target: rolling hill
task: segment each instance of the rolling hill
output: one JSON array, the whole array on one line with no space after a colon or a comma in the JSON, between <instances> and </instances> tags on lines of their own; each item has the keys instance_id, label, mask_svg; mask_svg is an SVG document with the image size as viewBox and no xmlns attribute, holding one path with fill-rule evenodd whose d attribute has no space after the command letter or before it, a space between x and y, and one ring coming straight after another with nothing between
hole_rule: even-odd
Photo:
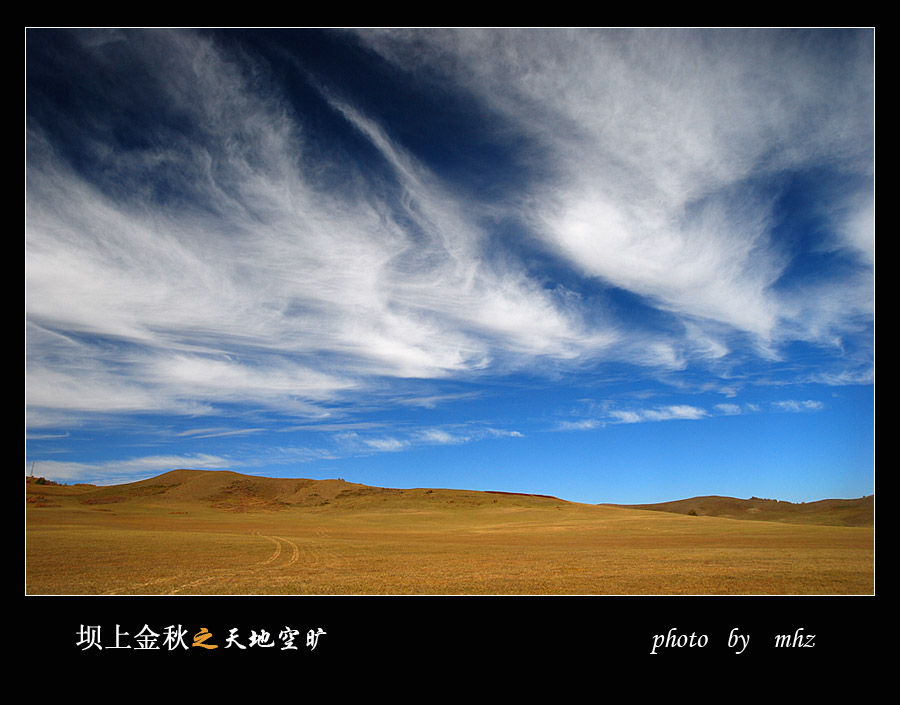
<instances>
[{"instance_id":1,"label":"rolling hill","mask_svg":"<svg viewBox=\"0 0 900 705\"><path fill-rule=\"evenodd\" d=\"M259 477L224 471L177 469L155 477L131 483L112 486L36 484L35 478L28 478L28 494L32 503L50 506L54 504L107 505L128 501L198 502L210 507L234 512L269 511L306 507L355 508L390 505L399 508L413 508L421 504L431 507L443 505L471 507L497 505L509 506L578 505L552 496L496 491L476 491L429 488L399 489L374 487L337 479L316 480ZM745 520L840 526L874 526L874 496L851 499L831 499L799 504L755 497L748 499L718 496L704 496L661 503L624 505L602 504L597 506Z\"/></svg>"},{"instance_id":2,"label":"rolling hill","mask_svg":"<svg viewBox=\"0 0 900 705\"><path fill-rule=\"evenodd\" d=\"M374 507L404 510L469 507L554 506L571 503L549 496L516 493L429 488L398 489L374 487L337 479L316 480L259 477L224 471L177 469L156 477L126 484L105 486L81 485L37 484L32 477L27 486L28 503L38 506L103 506L121 504L189 504L232 512L269 512L301 508L329 508L333 510L356 510Z\"/></svg>"},{"instance_id":3,"label":"rolling hill","mask_svg":"<svg viewBox=\"0 0 900 705\"><path fill-rule=\"evenodd\" d=\"M874 525L874 495L853 499L829 499L806 503L795 503L754 497L747 499L717 496L705 496L654 504L620 505L605 505L627 508L688 515L721 517L733 519L821 525L866 527Z\"/></svg>"}]
</instances>

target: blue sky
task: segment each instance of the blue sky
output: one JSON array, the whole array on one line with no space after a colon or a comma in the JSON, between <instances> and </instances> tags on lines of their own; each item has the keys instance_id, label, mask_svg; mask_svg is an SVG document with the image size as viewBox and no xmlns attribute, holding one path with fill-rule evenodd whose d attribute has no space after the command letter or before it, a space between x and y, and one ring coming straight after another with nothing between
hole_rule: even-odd
<instances>
[{"instance_id":1,"label":"blue sky","mask_svg":"<svg viewBox=\"0 0 900 705\"><path fill-rule=\"evenodd\" d=\"M870 30L462 30L28 30L26 38L26 470L63 482L117 483L142 479L182 466L285 477L330 478L390 487L446 487L550 494L574 501L640 503L710 494L806 501L874 492L874 32Z\"/></svg>"}]
</instances>

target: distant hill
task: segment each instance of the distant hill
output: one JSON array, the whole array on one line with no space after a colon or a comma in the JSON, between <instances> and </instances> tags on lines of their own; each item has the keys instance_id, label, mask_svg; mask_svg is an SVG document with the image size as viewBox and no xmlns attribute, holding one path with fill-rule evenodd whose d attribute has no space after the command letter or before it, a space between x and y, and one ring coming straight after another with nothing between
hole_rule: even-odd
<instances>
[{"instance_id":1,"label":"distant hill","mask_svg":"<svg viewBox=\"0 0 900 705\"><path fill-rule=\"evenodd\" d=\"M258 477L222 470L200 470L178 469L144 480L120 485L100 486L86 484L62 485L48 481L39 484L40 478L26 478L28 502L41 507L68 505L113 505L124 502L148 502L199 503L209 507L233 512L266 511L303 507L362 509L373 506L407 509L431 507L476 507L492 505L513 506L556 506L577 504L546 495L507 492L417 488L404 490L369 486L337 479L316 480ZM599 506L747 520L843 526L874 526L874 496L857 499L833 499L797 504L769 499L707 496L662 503L626 505L603 504Z\"/></svg>"},{"instance_id":2,"label":"distant hill","mask_svg":"<svg viewBox=\"0 0 900 705\"><path fill-rule=\"evenodd\" d=\"M371 506L385 507L389 505L401 509L436 507L475 507L501 504L505 506L536 506L570 504L554 497L515 493L422 488L406 489L379 488L337 479L320 480L273 478L245 475L230 471L177 469L149 479L126 484L110 486L41 484L31 481L27 483L28 502L43 507L66 505L110 505L139 502L195 503L232 512L269 511L302 507L361 509Z\"/></svg>"},{"instance_id":3,"label":"distant hill","mask_svg":"<svg viewBox=\"0 0 900 705\"><path fill-rule=\"evenodd\" d=\"M603 505L688 515L709 516L745 520L770 521L797 524L810 524L844 526L874 526L874 495L853 499L829 499L806 503L795 503L754 497L746 499L718 496L704 496L655 504Z\"/></svg>"}]
</instances>

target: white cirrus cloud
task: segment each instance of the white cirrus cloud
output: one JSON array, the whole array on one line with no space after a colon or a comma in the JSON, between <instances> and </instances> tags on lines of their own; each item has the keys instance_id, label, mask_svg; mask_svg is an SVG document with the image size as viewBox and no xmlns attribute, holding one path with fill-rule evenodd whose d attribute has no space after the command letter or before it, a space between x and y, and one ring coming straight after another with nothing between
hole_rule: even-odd
<instances>
[{"instance_id":1,"label":"white cirrus cloud","mask_svg":"<svg viewBox=\"0 0 900 705\"><path fill-rule=\"evenodd\" d=\"M840 243L871 263L873 250L874 74L872 32L735 30L485 30L359 31L360 40L414 77L454 88L475 98L501 131L526 135L544 178L522 203L544 243L586 274L648 298L655 304L685 317L723 323L756 337L761 348L801 333L818 340L863 314L871 314L870 273L864 268L846 278L848 286L860 289L806 329L807 315L776 289L792 257L771 235L778 218L772 187L782 175L824 168L844 177L849 186L832 195L824 215L833 247ZM833 298L826 289L806 286L810 310Z\"/></svg>"},{"instance_id":2,"label":"white cirrus cloud","mask_svg":"<svg viewBox=\"0 0 900 705\"><path fill-rule=\"evenodd\" d=\"M708 412L701 408L690 405L670 405L651 408L633 410L611 409L606 413L616 423L638 423L652 421L683 420L696 420L708 416Z\"/></svg>"},{"instance_id":3,"label":"white cirrus cloud","mask_svg":"<svg viewBox=\"0 0 900 705\"><path fill-rule=\"evenodd\" d=\"M718 404L714 407L718 412L724 415L739 415L741 412L741 407L736 404L721 403L723 404Z\"/></svg>"},{"instance_id":4,"label":"white cirrus cloud","mask_svg":"<svg viewBox=\"0 0 900 705\"><path fill-rule=\"evenodd\" d=\"M819 411L825 408L825 403L814 400L783 400L772 403L772 407L779 411L794 412L804 412Z\"/></svg>"},{"instance_id":5,"label":"white cirrus cloud","mask_svg":"<svg viewBox=\"0 0 900 705\"><path fill-rule=\"evenodd\" d=\"M614 326L587 326L563 290L548 291L516 265L484 260L485 232L466 208L371 118L324 92L327 103L370 142L393 172L392 184L375 183L355 166L314 148L306 137L304 123L278 91L264 65L226 53L212 40L185 31L128 34L129 59L154 79L146 87L165 112L184 116L177 124L154 124L144 148L98 139L115 131L111 118L98 113L84 131L97 137L85 147L102 167L89 177L66 162L38 123L28 127L26 281L29 406L101 412L137 410L171 411L249 401L303 416L321 413L320 404L362 387L372 376L437 379L496 366L515 369L541 358L564 360L596 355L617 341ZM95 33L75 34L100 75L116 77L113 50L121 51L122 34L97 43ZM164 183L170 201L155 193Z\"/></svg>"}]
</instances>

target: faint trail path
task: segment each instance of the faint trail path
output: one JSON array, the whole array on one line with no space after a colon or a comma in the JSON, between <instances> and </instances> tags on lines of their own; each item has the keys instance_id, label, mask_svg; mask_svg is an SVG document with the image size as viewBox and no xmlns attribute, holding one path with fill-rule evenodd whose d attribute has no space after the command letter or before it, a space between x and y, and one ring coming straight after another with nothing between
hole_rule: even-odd
<instances>
[{"instance_id":1,"label":"faint trail path","mask_svg":"<svg viewBox=\"0 0 900 705\"><path fill-rule=\"evenodd\" d=\"M167 582L177 583L174 587L165 594L171 595L189 593L198 586L215 582L226 583L231 582L234 577L272 570L278 570L297 563L300 557L300 547L293 541L284 537L264 535L258 532L253 534L271 543L273 548L272 554L257 563L229 568L215 569L203 577L192 580L184 581L185 575L157 578L138 585L127 590L117 590L109 594L120 594L125 593L134 594L142 588Z\"/></svg>"},{"instance_id":2,"label":"faint trail path","mask_svg":"<svg viewBox=\"0 0 900 705\"><path fill-rule=\"evenodd\" d=\"M162 593L172 595L189 593L198 586L211 583L231 583L235 577L262 573L270 571L279 571L297 563L301 556L301 547L292 540L284 537L266 535L253 531L253 535L272 543L272 553L262 560L255 563L211 570L200 578L189 580L190 573L184 571L179 574L159 577L124 588L110 591L109 595L134 594L149 594L142 592L144 588L170 583L171 589ZM307 562L318 563L318 552L313 545L304 543L302 551L306 556ZM324 531L315 530L317 536L324 537Z\"/></svg>"},{"instance_id":3,"label":"faint trail path","mask_svg":"<svg viewBox=\"0 0 900 705\"><path fill-rule=\"evenodd\" d=\"M256 535L260 535L264 538L274 543L276 547L273 555L257 564L258 565L264 565L275 562L282 552L282 546L281 541L284 540L277 537L268 536L259 534L260 533L255 531Z\"/></svg>"},{"instance_id":4,"label":"faint trail path","mask_svg":"<svg viewBox=\"0 0 900 705\"><path fill-rule=\"evenodd\" d=\"M130 588L110 591L108 594L112 595L127 594L142 594L138 592L142 588L171 581L173 582L177 580L177 576L168 576L166 577L156 578L146 582L140 583Z\"/></svg>"},{"instance_id":5,"label":"faint trail path","mask_svg":"<svg viewBox=\"0 0 900 705\"><path fill-rule=\"evenodd\" d=\"M285 566L291 565L297 562L300 554L300 550L296 543L288 539L281 537L273 537L276 539L283 542L291 547L292 552L290 557L287 561L282 567L287 567Z\"/></svg>"},{"instance_id":6,"label":"faint trail path","mask_svg":"<svg viewBox=\"0 0 900 705\"><path fill-rule=\"evenodd\" d=\"M305 541L302 542L302 549L305 556L306 563L313 566L319 563L322 558L322 552L318 545L319 540L323 542L330 539L324 527L320 525L312 525L312 530L315 535L315 540ZM292 543L297 551L295 560L299 559L299 554L300 550L297 545Z\"/></svg>"}]
</instances>

